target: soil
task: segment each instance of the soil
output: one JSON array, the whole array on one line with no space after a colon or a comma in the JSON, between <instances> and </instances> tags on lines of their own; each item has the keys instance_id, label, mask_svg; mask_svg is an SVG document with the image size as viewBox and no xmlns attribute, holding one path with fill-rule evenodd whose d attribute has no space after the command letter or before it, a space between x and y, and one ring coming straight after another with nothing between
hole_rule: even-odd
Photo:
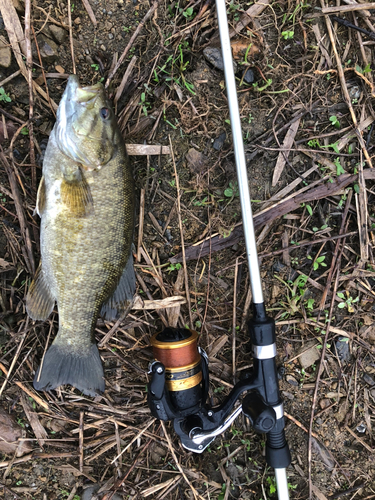
<instances>
[{"instance_id":1,"label":"soil","mask_svg":"<svg viewBox=\"0 0 375 500\"><path fill-rule=\"evenodd\" d=\"M137 58L115 109L126 144L172 146L173 154L132 157L138 200L145 190L143 249L134 267L138 273L137 294L155 300L188 295L183 277L186 264L191 303L161 311L136 309L103 341L114 324L99 320L95 333L105 369L106 393L95 398L85 397L69 385L48 393L36 393L31 383L46 346L57 331L57 309L46 322L33 322L26 316L25 297L32 278L32 257L39 263L39 218L34 212L44 150L55 119L50 102L35 92L32 121L28 121L30 105L28 81L19 73L13 49L11 66L0 68L0 112L8 131L17 131L12 142L0 135L0 324L1 406L13 419L13 426L31 446L25 455L5 454L1 457L0 495L7 499L66 500L96 498L88 487L98 482L105 498L143 498L266 499L276 498L274 472L264 461L265 436L256 434L243 414L199 456L183 449L170 423L162 425L151 417L147 404L148 365L153 359L149 338L166 324L192 327L200 333L199 345L209 353L211 405L222 403L232 387L252 366L246 321L249 316L249 278L244 241L240 231L241 213L224 76L202 52L220 46L213 2L163 1L145 23L107 89L113 99L131 59ZM322 199L308 198L289 213L273 217L257 234L267 312L276 319L279 381L286 414L286 435L293 460L287 472L291 498L374 498L375 470L372 428L375 418L375 331L373 239L374 210L373 182L370 175ZM235 27L241 18L250 22L233 39L239 102L253 207L255 214L317 186L334 184L340 176L369 170L373 149L373 58L375 10L336 14L372 33L371 37L335 22L332 41L319 2L272 1L254 18L245 14L252 4L238 0L227 4L230 27ZM92 23L83 3L55 1L33 3L31 23L42 55L41 65L33 36L33 78L58 105L68 75L74 72L69 35L68 7L72 17L72 43L76 71L84 85L106 80L151 6L147 1L90 1L98 25ZM183 263L180 218L185 248L219 234L221 248ZM296 132L278 181L272 182L281 147L297 121ZM24 29L24 4L13 1ZM363 142L357 140L353 115L361 126ZM8 32L1 17L0 31L8 44ZM243 77L250 68L254 79L247 84ZM181 211L176 210L179 184ZM31 235L27 242L24 224ZM340 81L338 67L344 70Z\"/></svg>"}]
</instances>

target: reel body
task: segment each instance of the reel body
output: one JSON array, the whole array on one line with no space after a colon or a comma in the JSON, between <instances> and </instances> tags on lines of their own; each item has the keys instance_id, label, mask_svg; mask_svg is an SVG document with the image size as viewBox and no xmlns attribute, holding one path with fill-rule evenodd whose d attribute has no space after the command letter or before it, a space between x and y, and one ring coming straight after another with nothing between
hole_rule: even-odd
<instances>
[{"instance_id":1,"label":"reel body","mask_svg":"<svg viewBox=\"0 0 375 500\"><path fill-rule=\"evenodd\" d=\"M197 453L203 452L216 436L224 432L242 412L248 417L254 429L258 432L267 434L266 456L268 464L275 468L284 468L290 464L290 452L285 439L283 409L277 384L275 330L274 321L266 316L264 308L254 305L254 317L247 323L252 342L254 363L252 372L245 378L237 383L221 405L214 407L208 405L207 401L209 382L207 354L197 346L197 334L194 330L168 328L152 337L151 341L155 360L150 366L151 381L148 386L148 404L153 415L160 420L171 420L184 448ZM248 393L243 399L241 405L236 405L244 392Z\"/></svg>"}]
</instances>

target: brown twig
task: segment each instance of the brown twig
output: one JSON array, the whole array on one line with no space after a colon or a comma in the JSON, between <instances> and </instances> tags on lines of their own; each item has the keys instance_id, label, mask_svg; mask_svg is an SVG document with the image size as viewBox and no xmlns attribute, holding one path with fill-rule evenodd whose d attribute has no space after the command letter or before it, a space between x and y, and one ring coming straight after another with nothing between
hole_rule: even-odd
<instances>
[{"instance_id":1,"label":"brown twig","mask_svg":"<svg viewBox=\"0 0 375 500\"><path fill-rule=\"evenodd\" d=\"M80 410L79 429L79 469L81 473L83 472L84 460L84 450L83 446L84 436L84 412Z\"/></svg>"},{"instance_id":2,"label":"brown twig","mask_svg":"<svg viewBox=\"0 0 375 500\"><path fill-rule=\"evenodd\" d=\"M367 150L366 145L362 136L358 129L358 123L351 100L349 94L341 61L337 49L330 19L326 16L326 24L330 39L335 56L341 86L345 101L349 109L354 126L357 138L362 149L369 166L373 168L371 159ZM344 9L349 10L364 10L366 5L367 4L361 4L357 5L353 5L345 6ZM322 10L325 11L324 4L324 0L321 0Z\"/></svg>"},{"instance_id":3,"label":"brown twig","mask_svg":"<svg viewBox=\"0 0 375 500\"><path fill-rule=\"evenodd\" d=\"M21 230L22 235L26 246L27 254L27 259L26 264L27 264L29 273L34 274L35 272L35 263L33 254L32 245L29 229L26 220L17 183L16 180L14 171L8 162L0 146L0 160L2 163L8 176L19 222Z\"/></svg>"},{"instance_id":4,"label":"brown twig","mask_svg":"<svg viewBox=\"0 0 375 500\"><path fill-rule=\"evenodd\" d=\"M114 76L123 62L127 55L134 42L145 24L155 11L158 7L160 0L155 0L154 2L142 20L137 27L124 50L117 63L113 69L110 73L105 84L105 88L108 88Z\"/></svg>"},{"instance_id":5,"label":"brown twig","mask_svg":"<svg viewBox=\"0 0 375 500\"><path fill-rule=\"evenodd\" d=\"M169 140L171 153L175 176L177 193L177 200L178 216L180 233L182 254L182 259L184 271L185 279L185 287L186 297L188 305L190 324L190 328L193 328L193 321L191 307L188 276L186 261L185 256L185 249L183 229L181 215L181 210L180 199L181 195L179 183L179 177L177 171L171 138L169 135Z\"/></svg>"},{"instance_id":6,"label":"brown twig","mask_svg":"<svg viewBox=\"0 0 375 500\"><path fill-rule=\"evenodd\" d=\"M357 4L353 4L344 6L332 7L324 7L324 4L322 4L322 13L326 15L332 14L340 12L349 12L358 11L369 10L374 8L374 4L372 3L359 3Z\"/></svg>"},{"instance_id":7,"label":"brown twig","mask_svg":"<svg viewBox=\"0 0 375 500\"><path fill-rule=\"evenodd\" d=\"M29 89L29 126L30 158L30 162L33 166L31 168L32 187L35 192L36 190L36 177L35 154L33 136L33 124L34 102L33 84L32 75L33 60L32 59L31 36L31 0L25 0L25 29L26 51L27 74L27 78Z\"/></svg>"},{"instance_id":8,"label":"brown twig","mask_svg":"<svg viewBox=\"0 0 375 500\"><path fill-rule=\"evenodd\" d=\"M141 251L143 235L144 220L145 204L145 190L146 189L142 188L140 194L140 206L139 219L138 238L137 259L137 263L139 263L141 259Z\"/></svg>"},{"instance_id":9,"label":"brown twig","mask_svg":"<svg viewBox=\"0 0 375 500\"><path fill-rule=\"evenodd\" d=\"M76 70L74 53L73 36L72 26L71 7L71 0L68 0L68 13L69 31L70 47L71 53L73 72L73 74L76 74Z\"/></svg>"},{"instance_id":10,"label":"brown twig","mask_svg":"<svg viewBox=\"0 0 375 500\"><path fill-rule=\"evenodd\" d=\"M92 23L93 23L94 27L97 27L97 21L95 17L95 15L88 0L82 0L84 6L89 16Z\"/></svg>"},{"instance_id":11,"label":"brown twig","mask_svg":"<svg viewBox=\"0 0 375 500\"><path fill-rule=\"evenodd\" d=\"M236 316L237 298L237 288L239 260L237 256L235 266L234 280L233 299L233 308L232 331L232 367L233 383L235 383L236 369L236 324L237 320Z\"/></svg>"},{"instance_id":12,"label":"brown twig","mask_svg":"<svg viewBox=\"0 0 375 500\"><path fill-rule=\"evenodd\" d=\"M316 378L315 386L311 408L311 415L309 427L308 459L309 497L312 498L313 491L312 476L312 437L315 408L316 408L319 385L324 367L324 361L330 329L335 303L335 298L338 286L340 273L340 267L342 252L344 248L344 242L343 242L340 253L337 259L336 273L336 277L334 285L329 313L328 317L328 321L325 328L326 332L323 343L320 362L318 372Z\"/></svg>"},{"instance_id":13,"label":"brown twig","mask_svg":"<svg viewBox=\"0 0 375 500\"><path fill-rule=\"evenodd\" d=\"M202 500L204 500L194 487L190 482L182 468L178 460L173 447L169 434L166 429L165 424L162 420L161 425L165 436L168 442L168 445L171 453L176 465L183 477L185 481L190 488L193 494L195 499L199 498Z\"/></svg>"}]
</instances>

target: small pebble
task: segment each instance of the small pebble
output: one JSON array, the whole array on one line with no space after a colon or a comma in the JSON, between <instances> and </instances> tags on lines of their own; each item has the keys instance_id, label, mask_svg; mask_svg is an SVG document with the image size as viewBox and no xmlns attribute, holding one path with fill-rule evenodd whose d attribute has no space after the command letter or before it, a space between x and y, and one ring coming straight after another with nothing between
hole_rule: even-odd
<instances>
[{"instance_id":1,"label":"small pebble","mask_svg":"<svg viewBox=\"0 0 375 500\"><path fill-rule=\"evenodd\" d=\"M216 138L213 144L213 148L217 151L219 151L222 147L225 141L226 137L226 132L223 132Z\"/></svg>"},{"instance_id":2,"label":"small pebble","mask_svg":"<svg viewBox=\"0 0 375 500\"><path fill-rule=\"evenodd\" d=\"M207 61L211 63L214 67L222 71L224 71L224 63L222 55L221 49L217 47L206 47L203 51L203 53ZM234 60L233 63L233 67L235 73L237 70L237 64Z\"/></svg>"},{"instance_id":3,"label":"small pebble","mask_svg":"<svg viewBox=\"0 0 375 500\"><path fill-rule=\"evenodd\" d=\"M104 53L106 50L106 48L104 44L103 43L100 47L100 48Z\"/></svg>"},{"instance_id":4,"label":"small pebble","mask_svg":"<svg viewBox=\"0 0 375 500\"><path fill-rule=\"evenodd\" d=\"M293 376L289 375L287 375L286 378L286 380L290 385L298 387L299 383L298 382Z\"/></svg>"},{"instance_id":5,"label":"small pebble","mask_svg":"<svg viewBox=\"0 0 375 500\"><path fill-rule=\"evenodd\" d=\"M108 15L110 16L114 13L112 11L108 11Z\"/></svg>"},{"instance_id":6,"label":"small pebble","mask_svg":"<svg viewBox=\"0 0 375 500\"><path fill-rule=\"evenodd\" d=\"M111 33L110 34L109 32L108 37L111 41L114 37L115 36Z\"/></svg>"},{"instance_id":7,"label":"small pebble","mask_svg":"<svg viewBox=\"0 0 375 500\"><path fill-rule=\"evenodd\" d=\"M255 81L255 77L254 73L252 69L248 69L245 74L243 79L246 83L250 84L254 82Z\"/></svg>"},{"instance_id":8,"label":"small pebble","mask_svg":"<svg viewBox=\"0 0 375 500\"><path fill-rule=\"evenodd\" d=\"M81 24L81 20L78 16L74 21L75 24L77 25Z\"/></svg>"},{"instance_id":9,"label":"small pebble","mask_svg":"<svg viewBox=\"0 0 375 500\"><path fill-rule=\"evenodd\" d=\"M360 424L356 427L356 431L359 433L364 434L366 432L366 428L367 429L365 424L362 423Z\"/></svg>"},{"instance_id":10,"label":"small pebble","mask_svg":"<svg viewBox=\"0 0 375 500\"><path fill-rule=\"evenodd\" d=\"M349 339L345 337L340 336L336 342L335 344L336 352L341 362L347 362L349 361L351 356L350 354Z\"/></svg>"},{"instance_id":11,"label":"small pebble","mask_svg":"<svg viewBox=\"0 0 375 500\"><path fill-rule=\"evenodd\" d=\"M56 71L61 74L64 74L65 72L64 68L62 66L58 65L56 66L55 67Z\"/></svg>"},{"instance_id":12,"label":"small pebble","mask_svg":"<svg viewBox=\"0 0 375 500\"><path fill-rule=\"evenodd\" d=\"M363 381L364 379L365 383L370 384L368 385L373 386L375 385L375 381L373 377L366 373L363 376Z\"/></svg>"},{"instance_id":13,"label":"small pebble","mask_svg":"<svg viewBox=\"0 0 375 500\"><path fill-rule=\"evenodd\" d=\"M87 47L85 50L86 55L89 55L90 53L89 49Z\"/></svg>"},{"instance_id":14,"label":"small pebble","mask_svg":"<svg viewBox=\"0 0 375 500\"><path fill-rule=\"evenodd\" d=\"M105 14L107 13L106 9L102 9L102 13Z\"/></svg>"}]
</instances>

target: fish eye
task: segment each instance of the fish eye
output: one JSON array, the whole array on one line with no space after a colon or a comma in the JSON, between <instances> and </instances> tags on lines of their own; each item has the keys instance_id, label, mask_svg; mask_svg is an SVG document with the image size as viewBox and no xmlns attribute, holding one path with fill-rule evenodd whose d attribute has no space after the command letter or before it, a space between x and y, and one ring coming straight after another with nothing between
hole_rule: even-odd
<instances>
[{"instance_id":1,"label":"fish eye","mask_svg":"<svg viewBox=\"0 0 375 500\"><path fill-rule=\"evenodd\" d=\"M106 120L107 119L110 117L110 110L107 108L104 107L100 109L100 116L104 119Z\"/></svg>"}]
</instances>

